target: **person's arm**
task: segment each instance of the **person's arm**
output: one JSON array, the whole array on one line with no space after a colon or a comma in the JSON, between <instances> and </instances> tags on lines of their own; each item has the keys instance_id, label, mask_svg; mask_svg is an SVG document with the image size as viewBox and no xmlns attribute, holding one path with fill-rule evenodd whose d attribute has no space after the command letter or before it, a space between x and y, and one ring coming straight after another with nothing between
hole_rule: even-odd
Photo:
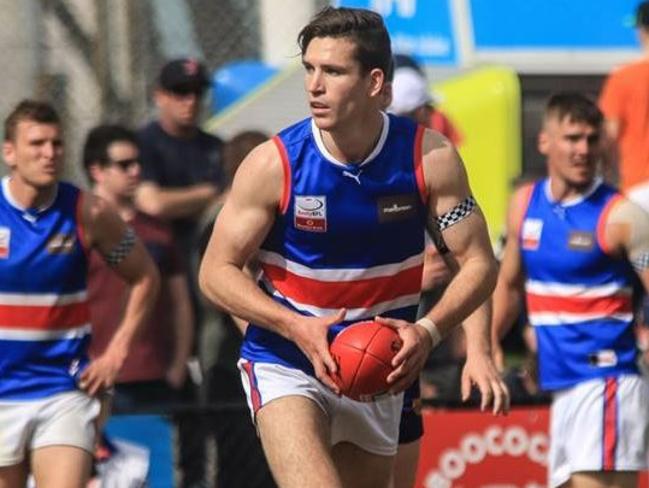
<instances>
[{"instance_id":1,"label":"person's arm","mask_svg":"<svg viewBox=\"0 0 649 488\"><path fill-rule=\"evenodd\" d=\"M344 309L333 315L322 317L309 317L303 316L281 305L265 294L243 270L245 264L257 252L275 219L283 189L283 171L279 151L272 140L259 146L246 157L236 173L230 193L216 222L200 267L199 282L201 290L208 299L232 315L266 328L295 343L313 364L316 376L334 391L340 391L332 377L336 370L336 365L329 351L326 332L330 326L344 320Z\"/></svg>"},{"instance_id":2,"label":"person's arm","mask_svg":"<svg viewBox=\"0 0 649 488\"><path fill-rule=\"evenodd\" d=\"M466 336L467 352L467 359L462 373L461 384L462 400L467 401L470 395L472 385L476 385L481 395L481 407L483 411L492 403L492 414L507 414L509 410L510 396L507 386L501 378L492 357L490 343L491 299L487 299L484 303L477 308L462 324Z\"/></svg>"},{"instance_id":3,"label":"person's arm","mask_svg":"<svg viewBox=\"0 0 649 488\"><path fill-rule=\"evenodd\" d=\"M96 248L120 276L130 287L130 293L121 322L104 352L90 363L80 377L80 387L92 395L111 387L124 362L136 331L143 325L157 297L159 285L159 276L156 266L143 246L117 214L106 202L91 194L85 194L82 209L82 221L84 226L86 243L90 246Z\"/></svg>"},{"instance_id":4,"label":"person's arm","mask_svg":"<svg viewBox=\"0 0 649 488\"><path fill-rule=\"evenodd\" d=\"M601 164L602 164L602 174L606 181L612 184L618 184L619 180L619 148L618 143L621 131L622 120L621 117L622 110L621 105L623 102L625 90L619 83L617 75L613 73L605 81L598 103L605 119L602 144L604 148Z\"/></svg>"},{"instance_id":5,"label":"person's arm","mask_svg":"<svg viewBox=\"0 0 649 488\"><path fill-rule=\"evenodd\" d=\"M202 183L180 188L164 188L151 181L143 181L139 186L136 193L136 204L139 210L155 217L166 219L195 216L202 212L207 206L215 202L219 194L217 187L210 183Z\"/></svg>"},{"instance_id":6,"label":"person's arm","mask_svg":"<svg viewBox=\"0 0 649 488\"><path fill-rule=\"evenodd\" d=\"M507 386L501 378L493 361L490 344L490 329L492 314L492 303L490 298L484 302L465 319L462 324L466 339L466 360L461 379L461 392L463 401L467 401L470 397L472 385L476 385L480 392L481 400L481 410L485 410L493 402L492 414L508 414L510 403L510 396ZM440 255L448 269L454 273L460 268L449 252L442 252ZM442 235L434 235L435 247L439 249L446 250Z\"/></svg>"},{"instance_id":7,"label":"person's arm","mask_svg":"<svg viewBox=\"0 0 649 488\"><path fill-rule=\"evenodd\" d=\"M167 278L163 283L169 288L169 297L173 303L172 309L173 313L174 352L166 376L166 380L171 386L177 389L182 387L185 381L187 374L187 362L191 354L194 334L194 319L186 275L178 273Z\"/></svg>"},{"instance_id":8,"label":"person's arm","mask_svg":"<svg viewBox=\"0 0 649 488\"><path fill-rule=\"evenodd\" d=\"M504 358L500 341L515 322L521 309L520 305L524 300L523 279L523 273L518 232L527 203L530 187L526 186L516 191L511 200L508 213L506 228L506 238L503 256L500 266L497 283L493 295L493 315L491 331L491 337L492 351L496 366L500 370L504 370Z\"/></svg>"},{"instance_id":9,"label":"person's arm","mask_svg":"<svg viewBox=\"0 0 649 488\"><path fill-rule=\"evenodd\" d=\"M646 292L649 292L649 215L640 206L625 198L621 198L612 208L608 214L605 226L605 246L613 253L627 258L640 279Z\"/></svg>"},{"instance_id":10,"label":"person's arm","mask_svg":"<svg viewBox=\"0 0 649 488\"><path fill-rule=\"evenodd\" d=\"M462 214L461 219L447 218L449 225L440 227L446 244L459 266L458 271L452 279L437 304L426 314L425 319L432 321L437 337L437 342L487 299L493 288L496 277L496 265L488 235L486 223L479 207L469 205L471 192L464 166L459 156L448 140L436 132L427 130L424 136L422 149L424 177L428 193L429 227L438 227L437 217L451 214ZM402 391L415 380L433 346L433 334L418 323L411 328L407 322L390 319L379 319L397 328L404 344L393 360L395 368L388 378L393 392ZM469 208L465 213L462 208Z\"/></svg>"}]
</instances>

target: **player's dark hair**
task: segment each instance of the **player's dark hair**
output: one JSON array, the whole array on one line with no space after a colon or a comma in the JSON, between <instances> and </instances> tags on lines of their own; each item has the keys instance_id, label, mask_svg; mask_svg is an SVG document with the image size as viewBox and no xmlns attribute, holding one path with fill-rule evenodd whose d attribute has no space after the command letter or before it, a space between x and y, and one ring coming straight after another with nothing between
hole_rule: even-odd
<instances>
[{"instance_id":1,"label":"player's dark hair","mask_svg":"<svg viewBox=\"0 0 649 488\"><path fill-rule=\"evenodd\" d=\"M100 125L90 130L86 137L83 149L82 160L84 169L89 180L92 181L90 173L90 168L94 163L104 167L110 164L110 159L108 153L109 146L116 142L126 142L138 146L137 138L133 131L125 127L118 125Z\"/></svg>"},{"instance_id":2,"label":"player's dark hair","mask_svg":"<svg viewBox=\"0 0 649 488\"><path fill-rule=\"evenodd\" d=\"M603 120L603 115L595 102L583 94L576 92L559 92L551 95L547 102L545 110L545 119L555 118L561 121L568 117L570 121L585 123L593 127L597 128L601 127Z\"/></svg>"},{"instance_id":3,"label":"player's dark hair","mask_svg":"<svg viewBox=\"0 0 649 488\"><path fill-rule=\"evenodd\" d=\"M28 99L24 99L18 103L6 118L4 124L4 137L5 141L15 141L17 127L20 121L32 121L43 124L60 125L60 119L55 109L48 103L40 101Z\"/></svg>"},{"instance_id":4,"label":"player's dark hair","mask_svg":"<svg viewBox=\"0 0 649 488\"><path fill-rule=\"evenodd\" d=\"M636 12L635 21L636 27L640 28L646 31L649 31L649 1L642 1L637 5Z\"/></svg>"},{"instance_id":5,"label":"player's dark hair","mask_svg":"<svg viewBox=\"0 0 649 488\"><path fill-rule=\"evenodd\" d=\"M310 42L315 38L331 37L348 39L356 46L355 57L360 64L364 74L376 68L382 69L387 79L392 69L392 59L390 38L382 18L378 13L362 9L325 7L301 30L298 36L298 43L303 57Z\"/></svg>"}]
</instances>

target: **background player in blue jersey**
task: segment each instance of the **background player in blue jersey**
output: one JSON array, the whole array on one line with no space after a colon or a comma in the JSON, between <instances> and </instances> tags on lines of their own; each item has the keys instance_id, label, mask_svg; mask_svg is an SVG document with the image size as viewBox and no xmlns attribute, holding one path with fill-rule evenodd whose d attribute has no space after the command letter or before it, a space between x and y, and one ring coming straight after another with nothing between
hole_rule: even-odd
<instances>
[{"instance_id":1,"label":"background player in blue jersey","mask_svg":"<svg viewBox=\"0 0 649 488\"><path fill-rule=\"evenodd\" d=\"M495 282L495 266L484 219L472 198L462 161L446 139L407 120L382 114L384 81L391 63L390 40L380 15L364 10L327 8L318 14L299 34L311 117L284 130L272 140L257 147L242 163L216 225L201 267L200 285L206 295L229 312L251 322L246 332L240 364L248 399L273 474L281 487L386 487L389 482L397 441L403 390L415 381L428 354L441 338L488 297ZM328 350L328 340L350 322L379 315L398 330L404 345L396 356L390 377L392 395L362 404L341 396L333 378L337 367ZM439 303L414 326L421 283L425 226L435 224L443 228L445 240L460 268ZM241 271L250 256L255 255L262 270L257 284Z\"/></svg>"},{"instance_id":2,"label":"background player in blue jersey","mask_svg":"<svg viewBox=\"0 0 649 488\"><path fill-rule=\"evenodd\" d=\"M33 473L36 485L77 488L85 487L89 475L95 439L95 424L100 407L96 396L111 387L128 352L132 338L145 317L157 293L158 274L148 254L113 210L101 200L59 180L63 167L63 143L59 118L55 111L45 103L27 100L17 105L5 121L4 159L10 170L0 189L0 379L0 488L24 486L29 470ZM123 320L104 353L89 363L86 352L91 337L86 285L87 250L96 248L131 286Z\"/></svg>"},{"instance_id":3,"label":"background player in blue jersey","mask_svg":"<svg viewBox=\"0 0 649 488\"><path fill-rule=\"evenodd\" d=\"M649 215L597 177L597 165L601 158L602 114L592 101L580 94L560 92L548 100L538 143L539 151L546 156L549 177L518 189L512 199L508 218L506 246L494 298L493 332L496 349L498 339L515 320L524 292L530 322L537 334L540 384L543 389L553 391L550 433L549 486L592 487L636 487L638 470L646 469L649 425L649 390L645 379L638 374L633 329L634 314L633 293L638 277L645 289L649 288Z\"/></svg>"}]
</instances>

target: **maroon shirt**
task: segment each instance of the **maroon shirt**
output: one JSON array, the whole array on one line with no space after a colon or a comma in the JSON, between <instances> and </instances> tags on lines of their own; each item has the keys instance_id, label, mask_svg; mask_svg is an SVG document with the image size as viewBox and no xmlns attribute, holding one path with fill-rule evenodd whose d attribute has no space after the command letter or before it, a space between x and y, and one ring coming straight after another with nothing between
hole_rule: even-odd
<instances>
[{"instance_id":1,"label":"maroon shirt","mask_svg":"<svg viewBox=\"0 0 649 488\"><path fill-rule=\"evenodd\" d=\"M164 379L172 358L174 349L173 312L173 301L165 284L168 278L183 273L180 256L174 243L170 228L162 221L138 212L129 224L143 243L158 267L161 278L161 287L159 296L148 320L133 340L132 346L117 380L118 383ZM129 287L114 270L108 266L98 252L93 250L90 255L88 282L88 290L92 329L92 339L90 349L90 354L94 359L105 350L120 322L126 306Z\"/></svg>"}]
</instances>

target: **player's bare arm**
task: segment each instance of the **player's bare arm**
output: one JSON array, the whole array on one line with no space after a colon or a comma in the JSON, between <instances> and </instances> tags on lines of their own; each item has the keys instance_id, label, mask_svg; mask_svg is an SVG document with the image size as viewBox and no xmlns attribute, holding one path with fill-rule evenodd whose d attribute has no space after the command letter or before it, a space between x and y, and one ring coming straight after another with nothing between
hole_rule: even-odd
<instances>
[{"instance_id":1,"label":"player's bare arm","mask_svg":"<svg viewBox=\"0 0 649 488\"><path fill-rule=\"evenodd\" d=\"M466 336L467 352L467 359L462 372L461 385L462 401L468 401L472 386L476 386L480 392L480 407L483 412L491 405L493 414L508 414L510 402L509 391L499 374L491 354L490 339L491 299L488 299L473 312L462 324Z\"/></svg>"},{"instance_id":2,"label":"player's bare arm","mask_svg":"<svg viewBox=\"0 0 649 488\"><path fill-rule=\"evenodd\" d=\"M649 215L643 209L633 202L625 198L621 198L612 208L608 215L605 225L605 246L610 252L627 258L639 277L646 291L649 291Z\"/></svg>"},{"instance_id":3,"label":"player's bare arm","mask_svg":"<svg viewBox=\"0 0 649 488\"><path fill-rule=\"evenodd\" d=\"M467 350L467 358L462 372L461 383L462 400L467 401L470 396L472 386L476 386L480 392L481 402L481 411L492 405L492 414L508 414L510 402L510 395L507 387L500 376L492 357L490 339L490 329L492 314L492 299L487 299L461 323L466 336ZM435 248L442 251L440 255L447 269L455 274L459 268L458 263L448 251L440 231L431 228Z\"/></svg>"},{"instance_id":4,"label":"player's bare arm","mask_svg":"<svg viewBox=\"0 0 649 488\"><path fill-rule=\"evenodd\" d=\"M246 262L255 255L274 222L283 190L283 171L280 156L274 142L268 141L255 149L242 163L235 176L231 191L216 222L200 268L199 281L201 289L207 298L231 314L264 327L296 343L312 363L317 377L336 392L338 388L330 375L336 371L336 365L329 352L326 334L330 326L343 320L344 310L328 317L306 317L294 312L272 300L261 291L250 276L243 271Z\"/></svg>"},{"instance_id":5,"label":"player's bare arm","mask_svg":"<svg viewBox=\"0 0 649 488\"><path fill-rule=\"evenodd\" d=\"M80 386L91 395L112 386L128 352L133 338L138 329L145 321L156 299L159 287L159 274L156 267L145 248L112 208L106 202L91 194L84 194L82 216L85 232L86 245L97 249L104 258L129 285L131 289L122 320L104 353L93 361L81 376Z\"/></svg>"},{"instance_id":6,"label":"player's bare arm","mask_svg":"<svg viewBox=\"0 0 649 488\"><path fill-rule=\"evenodd\" d=\"M492 353L498 370L504 369L504 360L500 341L514 323L520 311L520 306L524 298L524 290L523 273L518 233L518 228L522 223L523 213L525 209L529 187L522 187L516 191L510 201L506 226L506 238L504 251L498 274L497 284L493 294L493 314L491 332Z\"/></svg>"},{"instance_id":7,"label":"player's bare arm","mask_svg":"<svg viewBox=\"0 0 649 488\"><path fill-rule=\"evenodd\" d=\"M492 355L490 339L490 331L492 315L492 301L490 297L484 302L461 323L466 336L467 352L467 359L462 372L461 383L462 400L467 401L470 396L472 385L476 386L480 392L481 400L481 410L485 410L492 403L492 413L495 415L508 413L510 404L510 394L497 369ZM430 229L436 249L441 250L440 254L447 268L454 274L459 268L458 263L448 251L439 229Z\"/></svg>"},{"instance_id":8,"label":"player's bare arm","mask_svg":"<svg viewBox=\"0 0 649 488\"><path fill-rule=\"evenodd\" d=\"M424 174L427 189L430 225L441 228L444 241L458 264L459 268L440 300L426 316L437 335L436 340L421 324L414 328L407 328L404 322L399 329L404 345L394 359L395 370L390 377L393 391L404 389L414 380L422 367L432 347L454 327L459 324L489 296L495 284L496 274L496 265L491 246L484 217L472 198L465 169L459 156L448 140L435 131L426 130L422 149ZM442 226L438 221L439 216L446 223Z\"/></svg>"}]
</instances>

